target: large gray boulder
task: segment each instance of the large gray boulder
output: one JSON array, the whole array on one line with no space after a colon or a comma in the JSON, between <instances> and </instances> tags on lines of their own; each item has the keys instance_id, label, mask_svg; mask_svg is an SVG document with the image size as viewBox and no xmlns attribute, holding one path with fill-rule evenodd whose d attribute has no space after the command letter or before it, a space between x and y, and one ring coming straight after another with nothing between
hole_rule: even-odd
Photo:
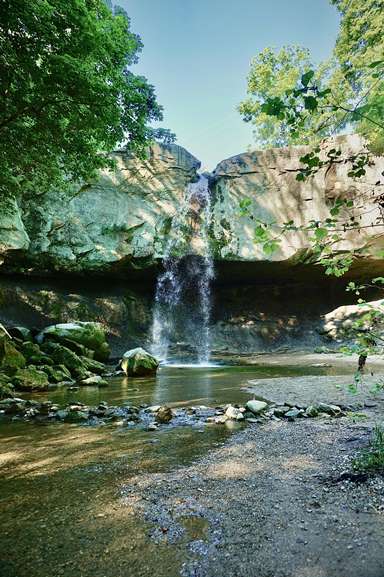
<instances>
[{"instance_id":1,"label":"large gray boulder","mask_svg":"<svg viewBox=\"0 0 384 577\"><path fill-rule=\"evenodd\" d=\"M156 358L151 355L141 347L125 352L121 362L121 369L129 376L134 377L155 376L159 363Z\"/></svg>"},{"instance_id":2,"label":"large gray boulder","mask_svg":"<svg viewBox=\"0 0 384 577\"><path fill-rule=\"evenodd\" d=\"M359 329L364 330L370 328L370 313L377 312L377 317L374 330L375 334L382 338L384 334L384 324L382 320L384 317L384 300L381 299L376 301L371 301L363 304L351 305L345 305L338 307L326 314L319 332L332 341L342 342L346 340L353 339L356 333L354 329L357 321L360 321Z\"/></svg>"}]
</instances>

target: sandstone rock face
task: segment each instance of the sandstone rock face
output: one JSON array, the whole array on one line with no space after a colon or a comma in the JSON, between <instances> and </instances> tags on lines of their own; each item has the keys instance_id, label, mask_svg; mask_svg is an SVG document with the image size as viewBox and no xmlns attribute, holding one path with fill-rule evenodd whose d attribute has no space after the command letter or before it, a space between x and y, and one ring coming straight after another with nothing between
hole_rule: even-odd
<instances>
[{"instance_id":1,"label":"sandstone rock face","mask_svg":"<svg viewBox=\"0 0 384 577\"><path fill-rule=\"evenodd\" d=\"M382 319L384 315L384 300L376 300L364 304L350 305L343 305L328 313L324 317L324 322L320 332L332 341L342 342L343 340L353 338L354 333L353 328L356 321L362 321L361 329L369 328L370 323L367 321L365 326L365 321L368 313L377 312L378 316L374 332L382 338L384 331Z\"/></svg>"},{"instance_id":2,"label":"sandstone rock face","mask_svg":"<svg viewBox=\"0 0 384 577\"><path fill-rule=\"evenodd\" d=\"M15 200L11 200L5 204L7 205L0 207L0 265L6 255L8 255L14 251L26 250L29 246L30 240L23 223L20 210Z\"/></svg>"},{"instance_id":3,"label":"sandstone rock face","mask_svg":"<svg viewBox=\"0 0 384 577\"><path fill-rule=\"evenodd\" d=\"M196 178L196 172L200 165L199 161L181 147L174 145L155 145L150 148L147 160L140 160L125 153L115 153L116 169L102 171L98 180L74 189L70 195L54 192L32 202L26 202L23 206L23 221L31 242L21 264L9 262L10 270L28 269L37 272L48 272L61 271L77 273L88 271L108 272L115 267L129 269L150 266L162 253L163 245L166 240L171 220L176 212L187 185ZM26 248L27 233L25 239L22 248Z\"/></svg>"},{"instance_id":4,"label":"sandstone rock face","mask_svg":"<svg viewBox=\"0 0 384 577\"><path fill-rule=\"evenodd\" d=\"M223 161L217 166L213 174L213 235L215 242L216 259L228 261L267 262L295 264L317 262L308 252L310 232L291 232L283 237L279 249L271 255L264 252L261 244L255 243L254 232L257 220L269 223L283 224L290 221L299 226L307 225L312 221L320 221L330 216L329 209L336 199L352 199L357 193L362 201L355 214L361 227L369 225L381 216L380 207L377 201L380 194L380 187L373 184L379 180L384 167L384 158L374 158L374 165L368 168L366 176L361 179L354 179L348 176L351 164L342 162L346 158L361 151L364 145L356 135L328 140L322 147L323 156L332 148L340 148L342 152L341 160L329 169L322 169L312 178L300 183L296 179L301 157L311 149L301 146L252 152L241 154ZM377 268L383 267L384 226L364 229L357 235L355 229L345 235L345 241L335 245L335 251L358 250L361 258L360 268L364 267L365 261L377 264ZM240 203L245 199L250 199L249 216L241 216Z\"/></svg>"},{"instance_id":5,"label":"sandstone rock face","mask_svg":"<svg viewBox=\"0 0 384 577\"><path fill-rule=\"evenodd\" d=\"M172 219L178 213L187 185L196 179L200 162L180 146L155 144L149 150L147 160L142 160L121 152L115 153L116 169L102 171L98 180L73 189L72 194L55 192L24 203L20 210L14 203L11 213L0 218L0 254L4 255L3 271L44 275L61 273L111 275L122 278L131 278L143 275L155 277L157 263L162 257L172 229ZM372 268L383 269L384 226L369 227L381 217L380 199L381 187L375 185L384 169L384 158L376 158L363 179L353 179L347 175L351 165L345 159L362 151L364 145L357 136L348 136L329 140L323 146L322 155L332 148L342 149L340 159L329 168L320 170L315 177L302 182L296 180L301 157L311 149L307 147L294 147L245 153L223 161L218 165L210 179L212 198L212 222L210 238L220 277L229 276L231 280L241 272L227 267L248 267L256 281L257 274L283 276L287 270L316 265L316 259L310 251L310 231L293 231L282 236L279 250L266 255L261 244L254 242L254 230L258 220L281 225L290 221L299 226L326 219L335 199L350 199L358 195L361 202L355 213L356 219L363 228L357 235L356 230L347 233L343 242L333 245L337 252L354 249L358 254L356 273L373 273ZM241 216L241 204L245 199L250 202L248 216Z\"/></svg>"}]
</instances>

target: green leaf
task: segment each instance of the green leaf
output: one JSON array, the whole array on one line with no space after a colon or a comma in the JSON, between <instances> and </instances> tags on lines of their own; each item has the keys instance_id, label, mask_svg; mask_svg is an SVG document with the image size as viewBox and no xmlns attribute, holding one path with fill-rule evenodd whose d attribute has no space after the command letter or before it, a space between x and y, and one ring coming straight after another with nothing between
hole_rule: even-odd
<instances>
[{"instance_id":1,"label":"green leaf","mask_svg":"<svg viewBox=\"0 0 384 577\"><path fill-rule=\"evenodd\" d=\"M322 240L328 236L328 230L324 228L318 227L320 228L316 228L314 233L317 240Z\"/></svg>"},{"instance_id":2,"label":"green leaf","mask_svg":"<svg viewBox=\"0 0 384 577\"><path fill-rule=\"evenodd\" d=\"M318 96L321 98L326 96L332 92L330 88L328 88L318 92Z\"/></svg>"},{"instance_id":3,"label":"green leaf","mask_svg":"<svg viewBox=\"0 0 384 577\"><path fill-rule=\"evenodd\" d=\"M260 107L261 111L270 116L274 116L278 117L281 114L285 107L284 102L278 97L274 97L266 100Z\"/></svg>"},{"instance_id":4,"label":"green leaf","mask_svg":"<svg viewBox=\"0 0 384 577\"><path fill-rule=\"evenodd\" d=\"M315 73L313 70L309 70L309 71L303 74L301 78L301 84L306 87L307 87L310 81L313 77Z\"/></svg>"},{"instance_id":5,"label":"green leaf","mask_svg":"<svg viewBox=\"0 0 384 577\"><path fill-rule=\"evenodd\" d=\"M304 106L306 110L313 111L317 109L318 105L317 99L313 96L309 95L311 96L308 96L304 97Z\"/></svg>"},{"instance_id":6,"label":"green leaf","mask_svg":"<svg viewBox=\"0 0 384 577\"><path fill-rule=\"evenodd\" d=\"M382 64L384 64L384 60L377 60L379 61L375 61L369 64L369 68L374 68Z\"/></svg>"}]
</instances>

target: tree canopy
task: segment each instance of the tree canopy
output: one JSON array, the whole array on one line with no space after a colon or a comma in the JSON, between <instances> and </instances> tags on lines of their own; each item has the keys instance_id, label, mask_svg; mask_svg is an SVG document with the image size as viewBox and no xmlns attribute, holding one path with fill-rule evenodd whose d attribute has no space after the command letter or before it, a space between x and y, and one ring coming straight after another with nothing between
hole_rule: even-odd
<instances>
[{"instance_id":1,"label":"tree canopy","mask_svg":"<svg viewBox=\"0 0 384 577\"><path fill-rule=\"evenodd\" d=\"M292 144L307 144L351 127L367 139L374 152L384 152L384 131L383 127L384 107L384 27L383 22L384 0L369 0L363 3L358 0L332 0L341 14L340 28L332 58L327 62L314 66L306 49L298 47L285 47L277 52L270 48L264 49L252 62L248 80L248 98L240 104L239 109L245 121L253 123L256 142L262 146L282 146Z\"/></svg>"},{"instance_id":2,"label":"tree canopy","mask_svg":"<svg viewBox=\"0 0 384 577\"><path fill-rule=\"evenodd\" d=\"M2 168L0 178L0 193L2 197L30 192L41 193L54 186L62 186L70 180L89 178L97 169L110 163L107 153L125 139L129 148L138 153L142 153L152 135L147 122L162 119L161 107L157 104L154 90L144 77L133 74L128 67L136 61L142 46L139 36L131 32L129 19L122 9L112 10L101 0L3 0L0 7L0 161Z\"/></svg>"}]
</instances>

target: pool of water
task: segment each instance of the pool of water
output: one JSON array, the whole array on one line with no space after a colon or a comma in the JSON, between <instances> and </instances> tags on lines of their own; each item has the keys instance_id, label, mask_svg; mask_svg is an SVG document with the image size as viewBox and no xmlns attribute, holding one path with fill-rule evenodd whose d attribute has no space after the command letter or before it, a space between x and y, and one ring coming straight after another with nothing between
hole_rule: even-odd
<instances>
[{"instance_id":1,"label":"pool of water","mask_svg":"<svg viewBox=\"0 0 384 577\"><path fill-rule=\"evenodd\" d=\"M218 365L205 367L189 365L173 365L160 367L156 377L151 379L111 378L108 387L104 388L92 387L81 387L77 390L69 390L65 387L54 389L45 393L21 396L43 400L51 400L56 403L63 404L74 401L90 405L96 405L102 401L106 401L109 405L120 405L126 403L138 405L142 404L157 405L166 404L170 406L205 405L209 406L227 403L242 403L250 398L250 394L244 388L249 380L276 377L289 377L309 375L331 375L345 373L345 369L338 367L306 365L280 365L231 366Z\"/></svg>"}]
</instances>

